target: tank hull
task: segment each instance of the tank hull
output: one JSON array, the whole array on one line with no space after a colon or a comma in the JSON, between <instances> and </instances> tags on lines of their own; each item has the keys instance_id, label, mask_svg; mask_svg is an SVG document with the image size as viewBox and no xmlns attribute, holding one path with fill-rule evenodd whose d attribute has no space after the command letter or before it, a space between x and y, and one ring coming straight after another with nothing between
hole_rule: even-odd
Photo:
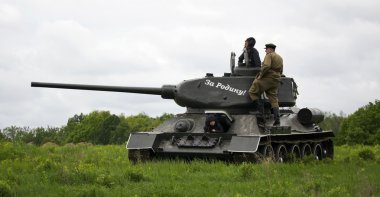
<instances>
[{"instance_id":1,"label":"tank hull","mask_svg":"<svg viewBox=\"0 0 380 197\"><path fill-rule=\"evenodd\" d=\"M192 159L196 158L213 159L233 161L248 161L253 162L260 161L264 159L270 159L282 162L291 158L289 157L302 159L306 156L311 155L317 159L322 159L327 157L332 158L334 153L332 140L334 136L333 131L323 131L314 125L309 125L295 124L297 118L291 114L284 114L281 118L282 125L278 127L274 127L270 126L273 118L269 117L264 126L257 123L257 115L249 115L245 114L237 115L232 115L234 121L231 126L226 132L220 133L207 133L202 129L205 119L205 114L180 114L172 119L167 121L151 132L137 132L131 134L126 146L129 152L129 159L133 162L143 161L158 158L177 158ZM193 127L185 132L175 132L175 123L185 119L193 121Z\"/></svg>"}]
</instances>

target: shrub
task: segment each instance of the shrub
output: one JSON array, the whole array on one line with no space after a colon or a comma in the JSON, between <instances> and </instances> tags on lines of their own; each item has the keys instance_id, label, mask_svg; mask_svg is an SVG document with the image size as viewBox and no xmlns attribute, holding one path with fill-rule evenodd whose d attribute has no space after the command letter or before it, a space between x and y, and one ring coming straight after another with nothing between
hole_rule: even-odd
<instances>
[{"instance_id":1,"label":"shrub","mask_svg":"<svg viewBox=\"0 0 380 197\"><path fill-rule=\"evenodd\" d=\"M241 178L246 179L252 178L254 174L253 164L247 163L245 163L245 162L241 164L239 170L239 174Z\"/></svg>"},{"instance_id":2,"label":"shrub","mask_svg":"<svg viewBox=\"0 0 380 197\"><path fill-rule=\"evenodd\" d=\"M38 164L36 168L34 168L38 171L49 170L57 168L58 164L52 160L48 158L40 158L42 159L38 159Z\"/></svg>"},{"instance_id":3,"label":"shrub","mask_svg":"<svg viewBox=\"0 0 380 197\"><path fill-rule=\"evenodd\" d=\"M1 131L0 129L0 142L8 140L7 139L7 138Z\"/></svg>"},{"instance_id":4,"label":"shrub","mask_svg":"<svg viewBox=\"0 0 380 197\"><path fill-rule=\"evenodd\" d=\"M380 128L378 129L377 129L373 135L371 135L369 139L370 143L370 144L374 144L374 145L378 144L379 146L380 142Z\"/></svg>"},{"instance_id":5,"label":"shrub","mask_svg":"<svg viewBox=\"0 0 380 197\"><path fill-rule=\"evenodd\" d=\"M380 129L380 123L379 125L380 119L380 100L376 100L375 103L371 103L371 102L367 105L360 108L355 112L351 115L344 119L341 125L340 129L341 131L337 137L339 143L337 144L343 143L350 144L348 145L361 144L372 145L380 143L380 134L377 133Z\"/></svg>"},{"instance_id":6,"label":"shrub","mask_svg":"<svg viewBox=\"0 0 380 197\"><path fill-rule=\"evenodd\" d=\"M130 181L137 182L144 181L146 179L143 173L143 170L140 168L130 168L127 172L127 176Z\"/></svg>"},{"instance_id":7,"label":"shrub","mask_svg":"<svg viewBox=\"0 0 380 197\"><path fill-rule=\"evenodd\" d=\"M301 161L303 162L301 163L308 164L316 164L317 161L314 155L306 155L308 156L304 156Z\"/></svg>"},{"instance_id":8,"label":"shrub","mask_svg":"<svg viewBox=\"0 0 380 197\"><path fill-rule=\"evenodd\" d=\"M78 181L82 183L92 183L96 182L97 175L98 171L97 169L98 169L94 164L90 164L84 163L81 162L75 167L74 172Z\"/></svg>"},{"instance_id":9,"label":"shrub","mask_svg":"<svg viewBox=\"0 0 380 197\"><path fill-rule=\"evenodd\" d=\"M351 157L349 156L347 156L343 158L344 163L349 163L351 161Z\"/></svg>"},{"instance_id":10,"label":"shrub","mask_svg":"<svg viewBox=\"0 0 380 197\"><path fill-rule=\"evenodd\" d=\"M375 154L372 150L367 148L368 149L365 149L359 152L358 154L361 159L366 160L373 160L371 161L375 160Z\"/></svg>"},{"instance_id":11,"label":"shrub","mask_svg":"<svg viewBox=\"0 0 380 197\"><path fill-rule=\"evenodd\" d=\"M103 173L97 176L96 181L97 183L106 187L110 188L116 183L114 183L112 178L109 174L109 172L105 172L107 173Z\"/></svg>"},{"instance_id":12,"label":"shrub","mask_svg":"<svg viewBox=\"0 0 380 197\"><path fill-rule=\"evenodd\" d=\"M349 131L348 132L346 137L346 141L348 145L363 144L368 144L367 141L368 137L369 139L369 134L363 130L363 129L359 127L354 127L356 128L353 128Z\"/></svg>"},{"instance_id":13,"label":"shrub","mask_svg":"<svg viewBox=\"0 0 380 197\"><path fill-rule=\"evenodd\" d=\"M22 145L22 144L7 142L4 142L0 143L0 162L1 160L10 159L22 158L26 155L25 150L25 146Z\"/></svg>"},{"instance_id":14,"label":"shrub","mask_svg":"<svg viewBox=\"0 0 380 197\"><path fill-rule=\"evenodd\" d=\"M289 162L300 162L301 159L300 158L296 158L298 157L293 153L289 153L286 157L286 161Z\"/></svg>"}]
</instances>

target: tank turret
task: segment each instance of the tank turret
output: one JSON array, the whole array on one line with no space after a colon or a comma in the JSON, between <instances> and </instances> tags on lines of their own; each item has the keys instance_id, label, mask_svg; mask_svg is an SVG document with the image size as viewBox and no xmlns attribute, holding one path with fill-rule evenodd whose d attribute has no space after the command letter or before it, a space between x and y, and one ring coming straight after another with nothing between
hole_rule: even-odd
<instances>
[{"instance_id":1,"label":"tank turret","mask_svg":"<svg viewBox=\"0 0 380 197\"><path fill-rule=\"evenodd\" d=\"M103 91L118 92L160 95L165 99L174 99L178 105L185 107L190 111L194 110L201 111L209 109L222 109L232 113L248 113L251 107L252 103L248 95L248 91L253 80L253 76L241 76L225 77L227 76L218 77L208 74L206 77L198 79L187 80L177 85L164 85L160 88L144 87L133 87L113 86L93 85L71 84L54 83L34 82L30 83L32 87L61 88L65 89L88 90ZM279 89L279 105L282 107L293 107L296 102L296 84L292 78L283 77L281 81L281 85Z\"/></svg>"},{"instance_id":2,"label":"tank turret","mask_svg":"<svg viewBox=\"0 0 380 197\"><path fill-rule=\"evenodd\" d=\"M203 158L215 158L236 161L256 161L264 159L272 159L276 161L283 162L292 158L302 158L308 155L312 155L318 160L328 157L333 158L333 140L334 135L332 131L324 131L318 125L324 118L322 111L315 108L305 108L299 109L295 107L298 93L297 86L293 78L282 76L278 92L281 126L273 126L274 118L264 93L261 98L264 108L259 114L250 112L253 106L248 91L254 79L260 68L239 65L235 68L235 53L231 53L230 65L231 73L226 73L222 76L215 76L208 72L205 77L194 79L186 80L176 85L164 85L160 87L135 87L92 85L34 82L30 83L32 87L60 88L67 89L103 91L159 95L164 99L172 99L179 105L187 108L185 113L176 115L149 132L135 132L131 134L126 146L129 159L134 162L152 159L157 157L164 158L168 157Z\"/></svg>"}]
</instances>

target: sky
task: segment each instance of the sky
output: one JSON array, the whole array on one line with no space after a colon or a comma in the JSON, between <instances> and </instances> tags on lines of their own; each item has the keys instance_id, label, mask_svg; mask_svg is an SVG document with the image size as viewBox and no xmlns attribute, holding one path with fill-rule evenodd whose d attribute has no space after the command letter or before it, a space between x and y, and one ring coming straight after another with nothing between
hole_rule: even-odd
<instances>
[{"instance_id":1,"label":"sky","mask_svg":"<svg viewBox=\"0 0 380 197\"><path fill-rule=\"evenodd\" d=\"M30 88L31 81L92 84L100 85L161 87L166 84L176 85L186 79L201 78L207 73L212 73L216 76L220 76L229 71L229 60L231 51L241 54L245 39L252 36L256 38L256 46L262 59L265 55L264 48L265 43L275 43L277 47L276 51L284 58L284 74L295 79L300 94L297 100L297 107L316 107L326 112L351 114L359 108L380 98L380 0L321 0L317 1L287 0L259 1L246 0L240 1L214 0L72 0L0 0L0 129L12 126L45 127L49 126L58 127L65 125L70 117L82 113L86 114L96 110L105 110L115 114L135 115L139 113L145 113L151 116L159 116L165 113L184 113L186 109L177 105L173 100L164 100L159 96L122 93L38 88Z\"/></svg>"}]
</instances>

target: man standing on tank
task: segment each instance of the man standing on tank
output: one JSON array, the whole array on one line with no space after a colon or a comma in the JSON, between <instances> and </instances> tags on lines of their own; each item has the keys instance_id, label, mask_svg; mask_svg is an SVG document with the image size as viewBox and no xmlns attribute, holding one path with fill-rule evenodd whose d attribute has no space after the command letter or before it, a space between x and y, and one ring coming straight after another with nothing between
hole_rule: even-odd
<instances>
[{"instance_id":1,"label":"man standing on tank","mask_svg":"<svg viewBox=\"0 0 380 197\"><path fill-rule=\"evenodd\" d=\"M254 47L256 43L256 40L252 37L250 37L246 39L243 51L243 53L239 56L238 61L239 65L243 65L249 67L259 67L261 66L261 62L258 51ZM244 65L243 60L245 60L245 64Z\"/></svg>"},{"instance_id":2,"label":"man standing on tank","mask_svg":"<svg viewBox=\"0 0 380 197\"><path fill-rule=\"evenodd\" d=\"M278 89L280 82L281 76L283 72L283 60L281 56L275 52L276 45L272 44L266 44L265 51L266 55L262 64L261 71L256 77L251 86L249 90L249 95L253 102L253 107L255 112L258 112L259 108L259 99L262 93L265 92L268 98L272 108L275 120L273 126L280 126L279 110L278 97Z\"/></svg>"}]
</instances>

